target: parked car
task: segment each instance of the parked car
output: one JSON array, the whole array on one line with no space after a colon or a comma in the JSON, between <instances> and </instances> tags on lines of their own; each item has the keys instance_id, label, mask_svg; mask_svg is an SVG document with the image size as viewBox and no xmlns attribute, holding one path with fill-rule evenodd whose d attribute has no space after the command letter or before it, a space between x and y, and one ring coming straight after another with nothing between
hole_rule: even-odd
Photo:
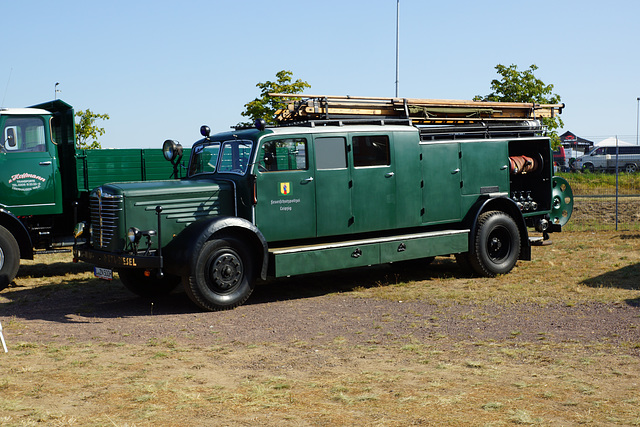
<instances>
[{"instance_id":1,"label":"parked car","mask_svg":"<svg viewBox=\"0 0 640 427\"><path fill-rule=\"evenodd\" d=\"M640 146L635 146L605 146L596 147L585 155L576 159L576 168L585 171L593 172L596 171L615 171L617 166L618 170L630 173L634 173L639 170L640 164Z\"/></svg>"}]
</instances>

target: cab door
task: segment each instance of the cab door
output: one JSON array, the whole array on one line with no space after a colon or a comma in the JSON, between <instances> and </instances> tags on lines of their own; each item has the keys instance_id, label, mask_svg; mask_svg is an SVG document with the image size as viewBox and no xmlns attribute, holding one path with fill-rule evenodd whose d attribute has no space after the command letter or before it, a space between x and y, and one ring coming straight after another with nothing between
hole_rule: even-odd
<instances>
[{"instance_id":1,"label":"cab door","mask_svg":"<svg viewBox=\"0 0 640 427\"><path fill-rule=\"evenodd\" d=\"M0 185L2 197L1 203L16 216L23 215L44 215L61 213L62 209L60 201L56 199L61 199L60 189L57 183L60 179L55 155L48 150L54 150L54 146L48 146L45 124L43 118L35 116L27 117L6 115L1 127L0 156Z\"/></svg>"},{"instance_id":2,"label":"cab door","mask_svg":"<svg viewBox=\"0 0 640 427\"><path fill-rule=\"evenodd\" d=\"M395 167L393 160L392 137L387 134L352 134L351 138L352 154L352 199L354 231L363 232L392 229L396 227L396 188Z\"/></svg>"},{"instance_id":3,"label":"cab door","mask_svg":"<svg viewBox=\"0 0 640 427\"><path fill-rule=\"evenodd\" d=\"M315 181L314 172L310 166L309 154L311 143L307 136L287 136L264 138L258 147L255 171L256 177L256 190L255 223L269 242L300 239L314 237L316 233Z\"/></svg>"},{"instance_id":4,"label":"cab door","mask_svg":"<svg viewBox=\"0 0 640 427\"><path fill-rule=\"evenodd\" d=\"M341 235L353 232L354 218L352 208L352 186L351 175L348 165L348 148L346 135L316 135L314 139L317 217L317 237Z\"/></svg>"}]
</instances>

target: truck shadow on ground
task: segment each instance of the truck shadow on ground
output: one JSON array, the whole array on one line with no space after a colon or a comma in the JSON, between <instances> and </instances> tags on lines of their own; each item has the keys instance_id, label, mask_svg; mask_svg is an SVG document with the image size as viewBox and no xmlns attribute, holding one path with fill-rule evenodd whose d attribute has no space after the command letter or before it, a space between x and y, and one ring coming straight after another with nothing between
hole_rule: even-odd
<instances>
[{"instance_id":1,"label":"truck shadow on ground","mask_svg":"<svg viewBox=\"0 0 640 427\"><path fill-rule=\"evenodd\" d=\"M86 272L93 271L93 267L91 265L83 263L62 262L49 263L51 264L42 263L27 265L21 265L16 278L22 278L26 277L37 278L57 276L64 276L67 274L78 274Z\"/></svg>"},{"instance_id":2,"label":"truck shadow on ground","mask_svg":"<svg viewBox=\"0 0 640 427\"><path fill-rule=\"evenodd\" d=\"M615 270L584 280L580 283L587 286L595 288L615 288L633 290L640 290L640 263L637 263ZM626 300L627 304L634 306L640 307L640 298L637 298Z\"/></svg>"},{"instance_id":3,"label":"truck shadow on ground","mask_svg":"<svg viewBox=\"0 0 640 427\"><path fill-rule=\"evenodd\" d=\"M2 304L3 316L25 319L37 319L56 322L83 322L82 318L108 318L197 313L202 311L191 302L180 286L169 295L151 298L141 298L128 291L119 280L108 282L91 277L84 279L71 279L59 284L46 284L28 287L17 284L3 291L0 296L9 301ZM444 258L431 264L418 261L383 265L276 279L258 283L251 297L245 302L244 306L261 305L282 301L306 299L338 293L347 293L359 289L388 286L404 282L450 277L470 277L459 269L453 259ZM92 270L87 264L57 263L45 269L51 274L41 274L43 278L57 272L63 275L73 270L80 272ZM39 267L21 270L22 277L35 277Z\"/></svg>"},{"instance_id":4,"label":"truck shadow on ground","mask_svg":"<svg viewBox=\"0 0 640 427\"><path fill-rule=\"evenodd\" d=\"M254 293L246 304L261 304L276 301L310 298L333 293L351 292L357 289L365 289L378 287L391 286L401 283L453 277L456 278L471 277L471 274L460 269L453 258L438 258L435 262L431 263L419 260L342 270L269 280L256 286Z\"/></svg>"}]
</instances>

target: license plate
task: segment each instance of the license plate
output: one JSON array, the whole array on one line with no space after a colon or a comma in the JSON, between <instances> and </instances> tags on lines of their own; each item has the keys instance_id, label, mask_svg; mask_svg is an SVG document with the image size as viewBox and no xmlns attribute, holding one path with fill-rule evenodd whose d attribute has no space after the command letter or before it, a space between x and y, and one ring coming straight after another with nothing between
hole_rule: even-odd
<instances>
[{"instance_id":1,"label":"license plate","mask_svg":"<svg viewBox=\"0 0 640 427\"><path fill-rule=\"evenodd\" d=\"M94 267L94 276L101 279L106 280L113 280L113 270L105 268L98 267Z\"/></svg>"}]
</instances>

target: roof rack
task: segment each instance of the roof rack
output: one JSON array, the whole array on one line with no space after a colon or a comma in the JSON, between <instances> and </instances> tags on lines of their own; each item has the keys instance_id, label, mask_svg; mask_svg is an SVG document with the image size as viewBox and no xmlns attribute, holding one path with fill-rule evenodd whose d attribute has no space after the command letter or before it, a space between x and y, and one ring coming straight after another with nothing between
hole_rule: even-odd
<instances>
[{"instance_id":1,"label":"roof rack","mask_svg":"<svg viewBox=\"0 0 640 427\"><path fill-rule=\"evenodd\" d=\"M403 119L414 125L456 125L489 122L520 122L555 116L562 113L565 104L548 104L457 100L361 97L295 94L269 93L271 97L286 98L287 108L277 111L276 120L282 125L322 120L333 121L358 119L381 120Z\"/></svg>"}]
</instances>

